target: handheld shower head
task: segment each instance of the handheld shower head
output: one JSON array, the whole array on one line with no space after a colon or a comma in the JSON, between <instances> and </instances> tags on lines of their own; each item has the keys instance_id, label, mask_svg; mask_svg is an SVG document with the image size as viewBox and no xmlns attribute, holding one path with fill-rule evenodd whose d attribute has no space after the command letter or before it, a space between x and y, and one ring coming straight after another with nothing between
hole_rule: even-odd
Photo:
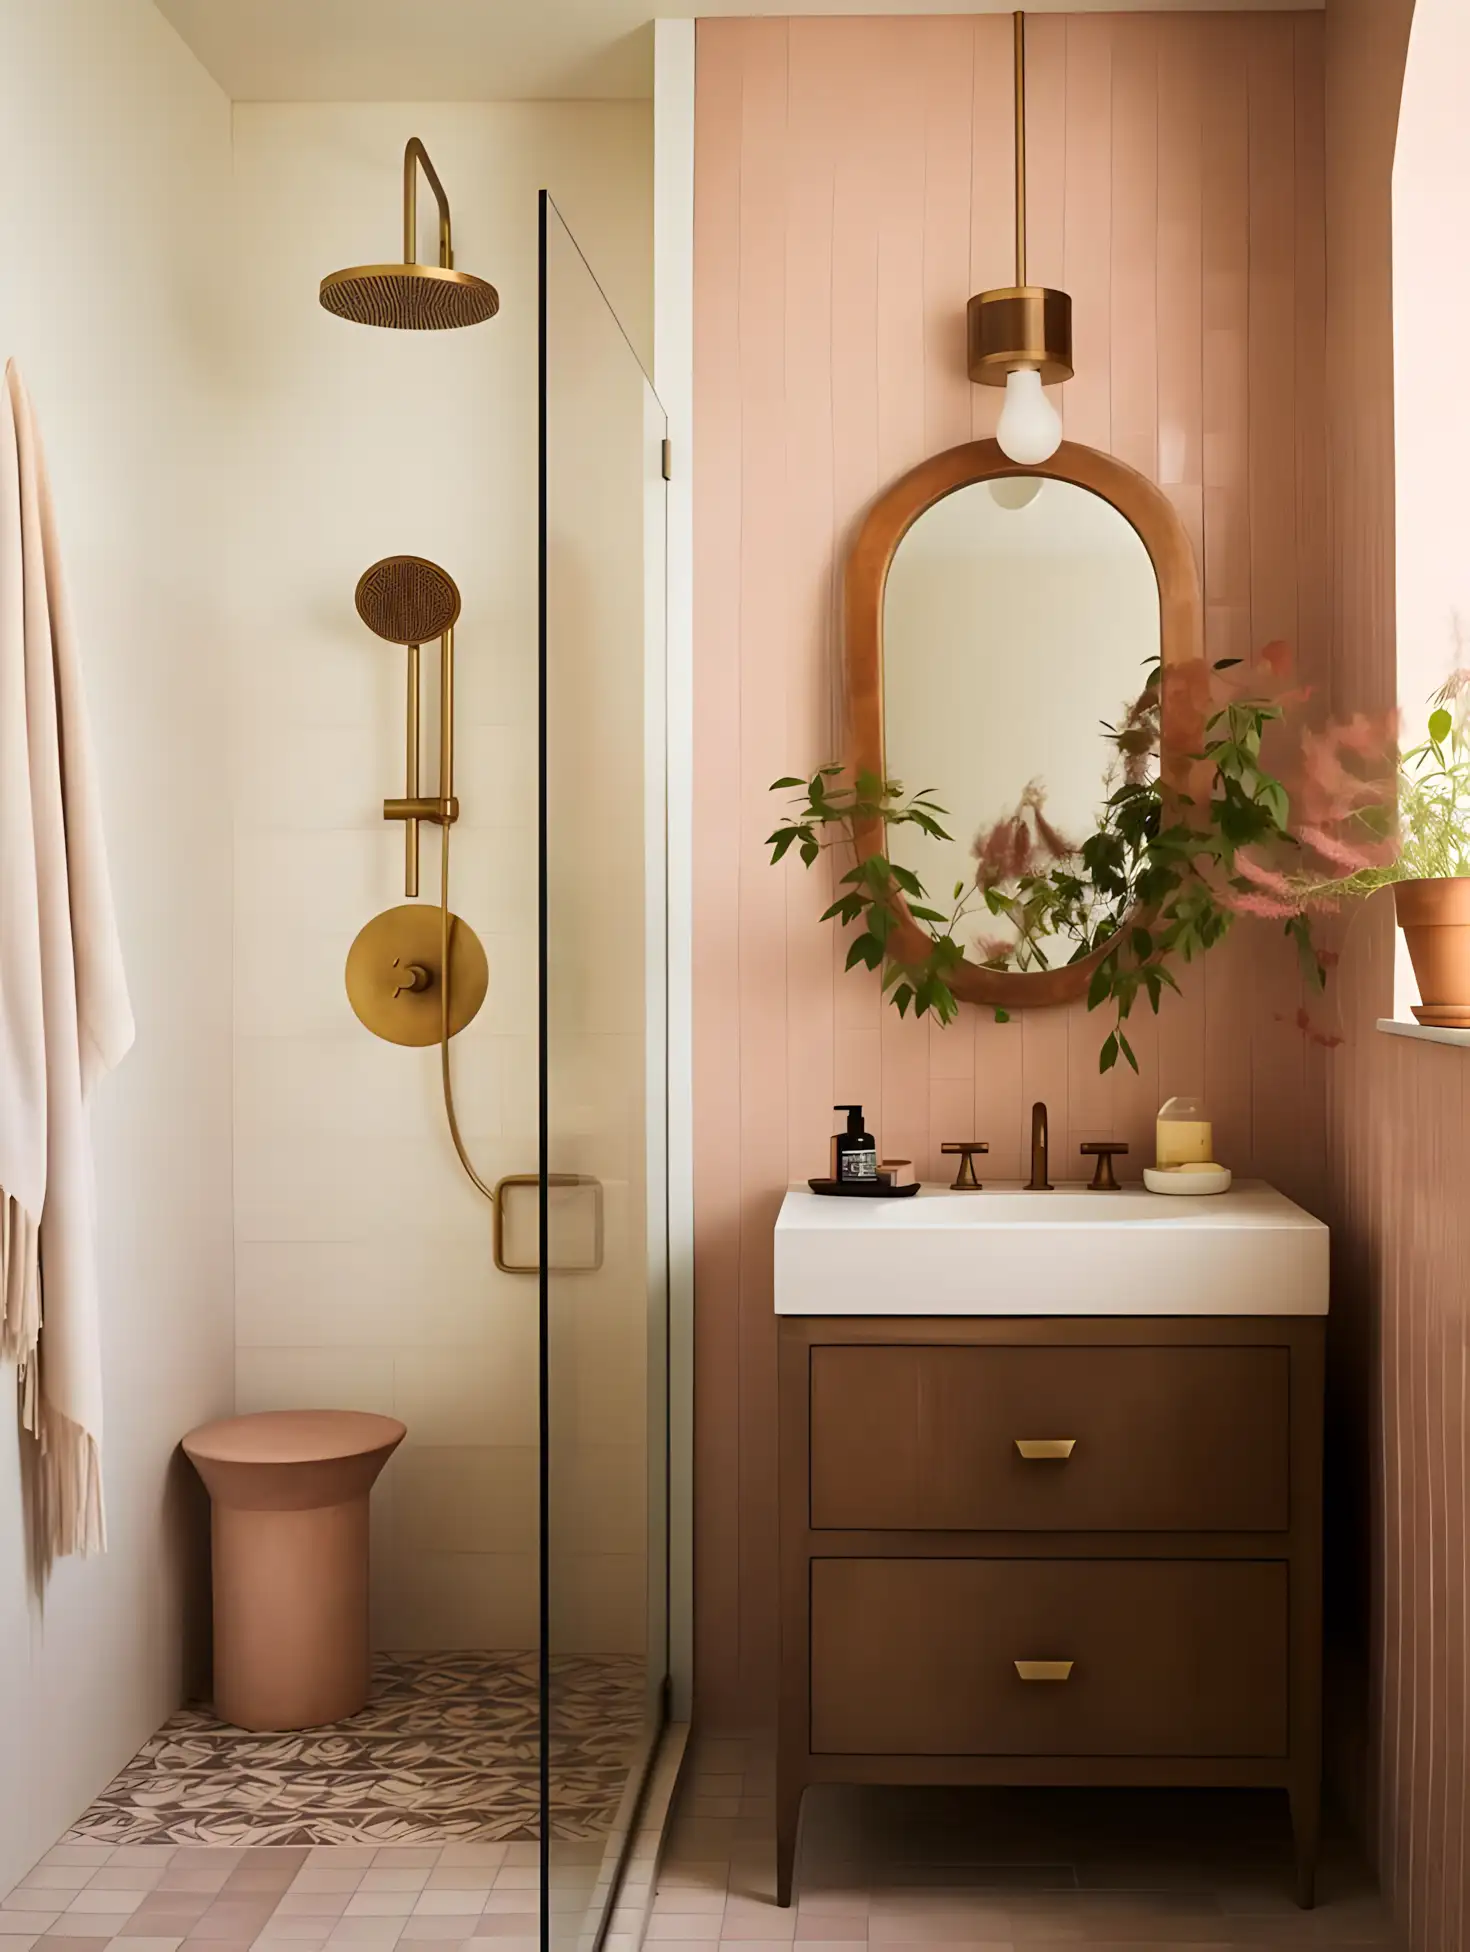
<instances>
[{"instance_id":1,"label":"handheld shower head","mask_svg":"<svg viewBox=\"0 0 1470 1952\"><path fill-rule=\"evenodd\" d=\"M385 641L405 646L422 645L444 635L457 622L461 607L460 592L452 577L438 565L410 554L381 559L364 571L355 590L355 604L359 615L368 628Z\"/></svg>"},{"instance_id":2,"label":"handheld shower head","mask_svg":"<svg viewBox=\"0 0 1470 1952\"><path fill-rule=\"evenodd\" d=\"M492 318L500 308L497 290L486 281L454 268L449 204L444 188L420 139L412 137L404 150L404 262L352 267L327 275L320 284L320 304L335 316L370 326L414 330L459 328ZM421 166L435 196L439 212L439 265L416 262L416 165Z\"/></svg>"}]
</instances>

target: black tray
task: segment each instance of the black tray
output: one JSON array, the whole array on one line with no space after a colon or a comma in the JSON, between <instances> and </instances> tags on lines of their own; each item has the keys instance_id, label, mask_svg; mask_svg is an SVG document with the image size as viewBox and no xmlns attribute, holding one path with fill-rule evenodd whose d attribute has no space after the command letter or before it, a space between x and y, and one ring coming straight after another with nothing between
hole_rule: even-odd
<instances>
[{"instance_id":1,"label":"black tray","mask_svg":"<svg viewBox=\"0 0 1470 1952\"><path fill-rule=\"evenodd\" d=\"M913 1197L919 1190L918 1182L896 1186L877 1182L846 1182L825 1178L810 1178L808 1184L812 1191L821 1195L875 1199Z\"/></svg>"}]
</instances>

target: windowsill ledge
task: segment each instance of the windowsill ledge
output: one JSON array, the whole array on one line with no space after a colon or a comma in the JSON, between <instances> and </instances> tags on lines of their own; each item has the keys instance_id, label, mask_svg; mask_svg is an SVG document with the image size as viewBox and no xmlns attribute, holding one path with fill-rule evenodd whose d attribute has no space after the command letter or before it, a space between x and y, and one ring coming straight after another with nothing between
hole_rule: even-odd
<instances>
[{"instance_id":1,"label":"windowsill ledge","mask_svg":"<svg viewBox=\"0 0 1470 1952\"><path fill-rule=\"evenodd\" d=\"M1470 1029L1443 1028L1389 1018L1377 1020L1378 1031L1392 1035L1420 1041L1470 1048Z\"/></svg>"}]
</instances>

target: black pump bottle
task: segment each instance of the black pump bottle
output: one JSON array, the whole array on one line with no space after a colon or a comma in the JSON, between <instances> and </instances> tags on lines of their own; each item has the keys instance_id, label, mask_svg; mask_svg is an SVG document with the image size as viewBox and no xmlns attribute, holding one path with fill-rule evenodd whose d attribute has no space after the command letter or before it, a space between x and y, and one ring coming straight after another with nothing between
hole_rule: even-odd
<instances>
[{"instance_id":1,"label":"black pump bottle","mask_svg":"<svg viewBox=\"0 0 1470 1952\"><path fill-rule=\"evenodd\" d=\"M866 1131L862 1105L840 1105L833 1108L847 1113L847 1132L834 1135L832 1142L832 1178L843 1183L875 1183L877 1175L877 1150L875 1138Z\"/></svg>"}]
</instances>

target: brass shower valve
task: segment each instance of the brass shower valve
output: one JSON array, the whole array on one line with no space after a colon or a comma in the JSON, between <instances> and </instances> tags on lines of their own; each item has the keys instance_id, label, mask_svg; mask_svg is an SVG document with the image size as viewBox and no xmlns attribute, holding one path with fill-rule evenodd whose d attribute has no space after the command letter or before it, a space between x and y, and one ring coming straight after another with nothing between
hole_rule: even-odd
<instances>
[{"instance_id":1,"label":"brass shower valve","mask_svg":"<svg viewBox=\"0 0 1470 1952\"><path fill-rule=\"evenodd\" d=\"M399 957L393 957L391 966L400 972L391 985L392 993L395 998L404 993L416 993L424 991L431 987L433 982L433 973L421 964L411 963L405 966Z\"/></svg>"},{"instance_id":2,"label":"brass shower valve","mask_svg":"<svg viewBox=\"0 0 1470 1952\"><path fill-rule=\"evenodd\" d=\"M384 819L389 820L421 820L443 825L451 825L459 819L460 804L456 795L445 798L415 796L411 797L384 799Z\"/></svg>"}]
</instances>

